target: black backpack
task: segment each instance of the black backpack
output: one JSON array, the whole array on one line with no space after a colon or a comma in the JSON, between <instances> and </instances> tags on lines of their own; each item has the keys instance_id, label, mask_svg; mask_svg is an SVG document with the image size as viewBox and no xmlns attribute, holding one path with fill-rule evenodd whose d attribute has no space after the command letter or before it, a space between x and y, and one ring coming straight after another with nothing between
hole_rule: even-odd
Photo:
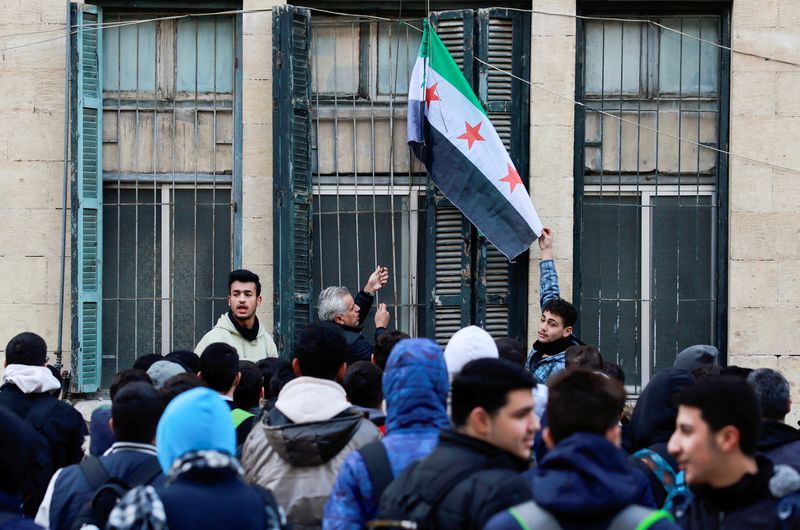
<instances>
[{"instance_id":1,"label":"black backpack","mask_svg":"<svg viewBox=\"0 0 800 530\"><path fill-rule=\"evenodd\" d=\"M36 399L23 421L31 427L33 432L29 442L32 449L33 461L29 464L32 466L27 485L24 489L23 500L23 511L29 517L34 517L43 498L51 478L55 470L53 464L53 450L50 443L44 433L44 427L51 413L58 403L57 399L49 397Z\"/></svg>"},{"instance_id":2,"label":"black backpack","mask_svg":"<svg viewBox=\"0 0 800 530\"><path fill-rule=\"evenodd\" d=\"M92 497L83 505L78 515L71 526L72 530L78 530L85 525L95 526L99 528L105 528L110 513L121 497L129 490L137 486L149 484L163 473L157 459L153 458L146 459L138 465L126 481L110 476L97 457L92 456L81 462L80 467L93 493Z\"/></svg>"}]
</instances>

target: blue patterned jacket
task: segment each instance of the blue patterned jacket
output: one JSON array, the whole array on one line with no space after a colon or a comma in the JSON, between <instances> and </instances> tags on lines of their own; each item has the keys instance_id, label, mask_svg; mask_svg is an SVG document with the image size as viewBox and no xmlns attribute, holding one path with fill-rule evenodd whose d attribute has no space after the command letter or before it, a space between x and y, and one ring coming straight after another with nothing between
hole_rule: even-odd
<instances>
[{"instance_id":1,"label":"blue patterned jacket","mask_svg":"<svg viewBox=\"0 0 800 530\"><path fill-rule=\"evenodd\" d=\"M396 345L388 360L383 380L383 389L387 408L386 435L381 441L386 449L394 477L398 476L408 465L428 455L437 444L439 431L449 426L446 406L449 384L447 371L441 347L429 339L406 339ZM324 510L323 529L334 530L360 530L375 516L379 499L374 497L372 487L363 458L358 451L353 451L346 457Z\"/></svg>"}]
</instances>

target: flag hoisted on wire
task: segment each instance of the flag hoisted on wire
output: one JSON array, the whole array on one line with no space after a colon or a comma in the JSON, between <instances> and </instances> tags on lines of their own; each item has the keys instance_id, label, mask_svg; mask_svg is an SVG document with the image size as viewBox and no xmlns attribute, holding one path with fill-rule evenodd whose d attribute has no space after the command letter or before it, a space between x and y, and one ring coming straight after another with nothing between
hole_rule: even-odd
<instances>
[{"instance_id":1,"label":"flag hoisted on wire","mask_svg":"<svg viewBox=\"0 0 800 530\"><path fill-rule=\"evenodd\" d=\"M425 165L432 180L449 200L481 231L492 244L510 260L527 250L541 233L542 225L521 178L488 116L455 62L436 33L425 19L422 42L409 85L408 142L415 154Z\"/></svg>"}]
</instances>

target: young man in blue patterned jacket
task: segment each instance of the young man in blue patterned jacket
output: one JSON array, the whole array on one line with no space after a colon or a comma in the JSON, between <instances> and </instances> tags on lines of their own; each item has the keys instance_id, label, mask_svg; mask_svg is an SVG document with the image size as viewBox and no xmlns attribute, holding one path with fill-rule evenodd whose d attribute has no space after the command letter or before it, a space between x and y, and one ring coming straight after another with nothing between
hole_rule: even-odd
<instances>
[{"instance_id":1,"label":"young man in blue patterned jacket","mask_svg":"<svg viewBox=\"0 0 800 530\"><path fill-rule=\"evenodd\" d=\"M527 357L526 366L541 384L546 384L549 378L565 369L565 350L574 345L583 343L572 334L577 318L577 310L574 305L560 297L558 278L553 259L553 237L551 228L544 228L538 241L541 252L540 271L540 304L542 312L538 329L537 339Z\"/></svg>"}]
</instances>

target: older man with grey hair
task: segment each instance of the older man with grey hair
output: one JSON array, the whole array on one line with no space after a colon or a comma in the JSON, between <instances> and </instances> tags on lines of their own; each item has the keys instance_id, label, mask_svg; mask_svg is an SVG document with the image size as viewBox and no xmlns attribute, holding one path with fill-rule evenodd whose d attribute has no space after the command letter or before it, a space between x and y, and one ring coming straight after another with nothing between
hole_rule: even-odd
<instances>
[{"instance_id":1,"label":"older man with grey hair","mask_svg":"<svg viewBox=\"0 0 800 530\"><path fill-rule=\"evenodd\" d=\"M346 362L349 365L361 360L370 361L373 354L373 346L363 336L362 327L373 304L376 292L382 288L388 282L388 268L378 266L370 276L363 289L356 294L355 299L346 287L340 286L332 286L325 289L320 293L318 301L318 314L321 321L329 321L339 326L347 342L348 354ZM390 317L385 304L381 303L377 308L375 316L375 340L386 331Z\"/></svg>"},{"instance_id":2,"label":"older man with grey hair","mask_svg":"<svg viewBox=\"0 0 800 530\"><path fill-rule=\"evenodd\" d=\"M776 464L783 464L788 465L800 471L800 431L784 423L786 414L790 411L791 404L789 383L783 375L775 370L766 368L755 370L748 375L747 381L754 389L759 398L763 415L761 429L761 435L759 439L757 449L768 457Z\"/></svg>"}]
</instances>

